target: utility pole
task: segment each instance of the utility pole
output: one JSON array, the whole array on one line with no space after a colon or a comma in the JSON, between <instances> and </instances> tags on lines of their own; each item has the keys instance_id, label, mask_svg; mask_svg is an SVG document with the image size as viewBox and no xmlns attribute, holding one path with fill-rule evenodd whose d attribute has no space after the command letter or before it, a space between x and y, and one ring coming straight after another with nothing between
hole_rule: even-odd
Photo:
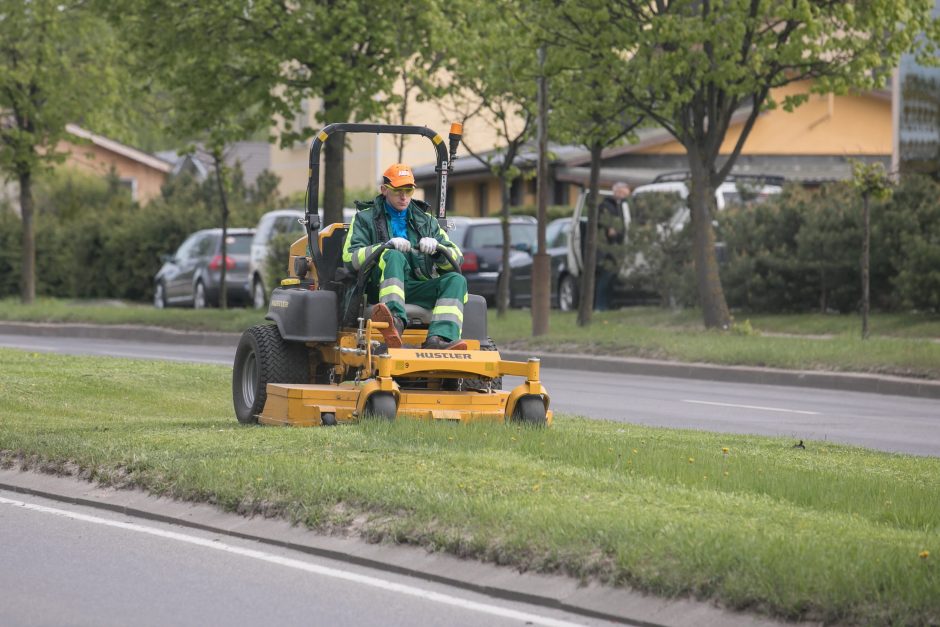
<instances>
[{"instance_id":1,"label":"utility pole","mask_svg":"<svg viewBox=\"0 0 940 627\"><path fill-rule=\"evenodd\" d=\"M538 109L537 132L538 155L537 160L537 250L533 260L532 287L532 336L546 335L549 330L551 267L546 240L548 182L547 89L545 71L546 48L543 43L537 50L539 68L537 102Z\"/></svg>"}]
</instances>

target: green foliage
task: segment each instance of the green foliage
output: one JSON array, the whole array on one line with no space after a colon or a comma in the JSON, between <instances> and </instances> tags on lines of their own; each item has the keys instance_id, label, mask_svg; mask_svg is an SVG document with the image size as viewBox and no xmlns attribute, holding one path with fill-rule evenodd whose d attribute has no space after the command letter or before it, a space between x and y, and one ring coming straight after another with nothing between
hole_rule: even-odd
<instances>
[{"instance_id":1,"label":"green foliage","mask_svg":"<svg viewBox=\"0 0 940 627\"><path fill-rule=\"evenodd\" d=\"M142 207L132 203L124 189L87 175L57 172L42 178L37 186L37 291L39 295L85 298L116 298L145 301L152 297L152 281L161 264L160 255L171 253L192 231L218 226L218 199L213 179L200 183L187 176L171 178L164 187L161 197ZM18 279L21 266L21 222L12 211L2 211L0 217L0 297L14 294L18 288ZM234 226L254 227L262 213L271 209L265 176L258 179L264 187L245 185L237 167L229 191Z\"/></svg>"},{"instance_id":2,"label":"green foliage","mask_svg":"<svg viewBox=\"0 0 940 627\"><path fill-rule=\"evenodd\" d=\"M614 254L617 259L625 259L630 269L629 280L632 288L641 292L658 294L663 306L694 305L696 301L694 285L694 270L692 264L691 230L675 221L676 213L682 209L683 202L673 193L651 192L632 196L629 200L632 220L628 226L626 241ZM606 245L601 247L601 253L605 250Z\"/></svg>"},{"instance_id":3,"label":"green foliage","mask_svg":"<svg viewBox=\"0 0 940 627\"><path fill-rule=\"evenodd\" d=\"M879 162L865 163L854 159L850 161L852 167L853 185L862 195L879 200L884 200L890 197L891 189L891 182L883 164Z\"/></svg>"},{"instance_id":4,"label":"green foliage","mask_svg":"<svg viewBox=\"0 0 940 627\"><path fill-rule=\"evenodd\" d=\"M739 0L719 0L708 2L598 2L562 3L564 11L550 11L556 3L545 3L548 24L570 9L569 23L578 26L606 20L616 37L595 40L594 45L605 52L611 49L625 62L603 84L624 92L616 100L638 110L671 133L686 149L691 177L689 201L693 227L697 230L695 259L700 263L698 290L708 326L725 327L729 321L714 254L709 206L715 188L731 171L756 119L762 110L780 105L788 111L806 101L809 94L793 94L776 103L770 91L797 81L809 80L810 90L817 93L843 93L850 88L870 88L882 85L902 53L912 49L934 50L930 40L916 38L928 28L935 35L931 21L932 0L875 0L867 2L831 2L827 0L804 0L797 2L743 2ZM719 150L735 115L748 114L731 153ZM587 95L597 95L590 77L596 67L579 62L578 69L586 72L586 80L577 77Z\"/></svg>"},{"instance_id":5,"label":"green foliage","mask_svg":"<svg viewBox=\"0 0 940 627\"><path fill-rule=\"evenodd\" d=\"M5 117L0 127L0 171L15 175L25 172L33 172L62 158L55 148L66 135L66 124L74 122L106 124L108 108L119 91L117 68L121 52L111 30L84 2L36 1L5 3L0 24L0 39L4 44L0 49L0 109Z\"/></svg>"},{"instance_id":6,"label":"green foliage","mask_svg":"<svg viewBox=\"0 0 940 627\"><path fill-rule=\"evenodd\" d=\"M851 183L828 184L815 192L788 185L782 194L758 206L728 209L719 216L719 231L727 246L729 261L722 268L722 278L730 305L753 311L855 311L861 298L861 285L859 259L862 238L861 199ZM873 304L884 310L914 309L926 311L940 311L940 273L936 262L940 257L940 212L936 200L940 195L940 187L927 177L913 176L904 179L894 193L872 206L872 250L871 291Z\"/></svg>"},{"instance_id":7,"label":"green foliage","mask_svg":"<svg viewBox=\"0 0 940 627\"><path fill-rule=\"evenodd\" d=\"M873 296L879 296L876 285L892 294L892 298L881 305L885 307L940 312L940 190L940 184L926 176L906 177L892 195L891 202L873 208L873 269Z\"/></svg>"},{"instance_id":8,"label":"green foliage","mask_svg":"<svg viewBox=\"0 0 940 627\"><path fill-rule=\"evenodd\" d=\"M280 285L281 280L288 276L288 265L290 257L290 247L298 238L298 234L287 234L281 233L271 238L267 257L264 267L264 275L263 279L267 287L269 292L275 287Z\"/></svg>"}]
</instances>

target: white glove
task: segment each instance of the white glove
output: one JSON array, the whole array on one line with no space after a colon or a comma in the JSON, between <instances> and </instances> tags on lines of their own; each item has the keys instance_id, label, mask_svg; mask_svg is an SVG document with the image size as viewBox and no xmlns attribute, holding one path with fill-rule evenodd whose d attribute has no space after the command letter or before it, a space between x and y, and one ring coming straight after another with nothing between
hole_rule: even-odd
<instances>
[{"instance_id":1,"label":"white glove","mask_svg":"<svg viewBox=\"0 0 940 627\"><path fill-rule=\"evenodd\" d=\"M438 240L432 237L425 237L420 239L419 244L419 250L423 253L429 255L434 254L436 251L439 243Z\"/></svg>"},{"instance_id":2,"label":"white glove","mask_svg":"<svg viewBox=\"0 0 940 627\"><path fill-rule=\"evenodd\" d=\"M399 237L395 237L389 240L393 247L400 252L406 253L411 251L411 244L409 240L405 238Z\"/></svg>"}]
</instances>

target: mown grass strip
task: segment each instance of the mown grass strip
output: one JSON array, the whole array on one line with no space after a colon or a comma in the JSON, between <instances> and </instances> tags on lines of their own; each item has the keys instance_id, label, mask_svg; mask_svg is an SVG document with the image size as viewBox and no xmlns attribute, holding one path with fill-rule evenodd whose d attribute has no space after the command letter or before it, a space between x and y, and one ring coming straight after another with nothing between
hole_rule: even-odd
<instances>
[{"instance_id":1,"label":"mown grass strip","mask_svg":"<svg viewBox=\"0 0 940 627\"><path fill-rule=\"evenodd\" d=\"M699 312L692 310L674 311L647 307L639 307L595 314L593 325L578 328L574 313L551 312L549 336L531 338L531 316L528 310L512 310L501 318L490 310L489 331L500 347L522 350L570 351L576 353L628 356L676 361L828 371L863 372L940 380L940 317L915 314L885 314L873 316L873 338L862 342L857 331L860 325L857 316L825 316L814 314L783 316L755 316L752 320L756 334L703 331ZM138 304L101 305L54 299L45 299L27 307L12 299L0 300L0 320L97 323L102 324L138 324L188 330L240 332L251 325L264 322L264 312L247 309L216 310L160 309ZM770 333L788 333L784 338Z\"/></svg>"},{"instance_id":2,"label":"mown grass strip","mask_svg":"<svg viewBox=\"0 0 940 627\"><path fill-rule=\"evenodd\" d=\"M650 428L557 416L553 429L533 430L496 425L461 426L403 421L328 428L293 429L237 426L231 411L229 370L222 367L36 354L0 349L0 448L7 463L78 467L90 477L106 483L140 486L155 493L218 504L230 511L283 516L320 531L358 532L368 539L409 543L528 569L557 571L616 584L628 584L663 595L691 595L784 617L866 623L935 624L940 620L940 498L940 459L878 453L856 448L810 442L805 450L792 449L790 440Z\"/></svg>"}]
</instances>

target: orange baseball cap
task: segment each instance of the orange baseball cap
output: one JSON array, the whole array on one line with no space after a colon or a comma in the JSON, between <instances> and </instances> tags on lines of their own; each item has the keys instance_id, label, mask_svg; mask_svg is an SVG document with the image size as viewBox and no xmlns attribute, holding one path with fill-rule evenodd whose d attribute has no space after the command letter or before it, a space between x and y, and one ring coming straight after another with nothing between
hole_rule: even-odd
<instances>
[{"instance_id":1,"label":"orange baseball cap","mask_svg":"<svg viewBox=\"0 0 940 627\"><path fill-rule=\"evenodd\" d=\"M415 186L415 179L411 167L405 164L395 163L388 167L383 174L383 182L394 187L402 187L408 185Z\"/></svg>"}]
</instances>

